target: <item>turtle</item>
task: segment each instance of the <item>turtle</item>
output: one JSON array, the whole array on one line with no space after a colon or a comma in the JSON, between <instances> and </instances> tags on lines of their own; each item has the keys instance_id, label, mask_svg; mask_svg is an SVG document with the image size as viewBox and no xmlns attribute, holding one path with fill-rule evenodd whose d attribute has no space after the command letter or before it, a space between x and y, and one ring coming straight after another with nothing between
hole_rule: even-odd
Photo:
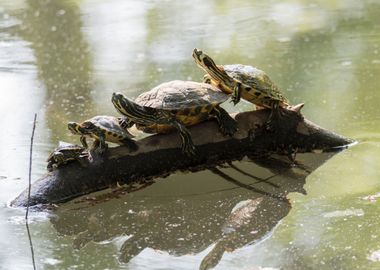
<instances>
[{"instance_id":1,"label":"turtle","mask_svg":"<svg viewBox=\"0 0 380 270\"><path fill-rule=\"evenodd\" d=\"M115 143L121 145L125 145L132 151L137 151L137 146L136 142L131 138L135 137L126 129L132 125L128 121L128 120L121 117L108 116L104 115L100 115L84 121L82 123L72 122L68 122L68 128L73 134L77 135L81 135L80 141L84 147L88 149L87 138L89 137L94 139L93 149L100 154L104 153L108 146L107 147L106 141Z\"/></svg>"},{"instance_id":2,"label":"turtle","mask_svg":"<svg viewBox=\"0 0 380 270\"><path fill-rule=\"evenodd\" d=\"M129 99L120 93L113 93L112 101L116 109L130 121L136 124L136 128L147 133L167 133L176 130L179 132L182 142L182 152L189 156L195 155L195 148L190 133L186 127L214 118L218 121L220 131L224 135L232 136L237 130L237 122L222 108L218 106L230 97L214 86L209 84L190 81L175 80L160 84L149 91L143 93L136 98L134 102Z\"/></svg>"},{"instance_id":3,"label":"turtle","mask_svg":"<svg viewBox=\"0 0 380 270\"><path fill-rule=\"evenodd\" d=\"M216 65L212 58L202 51L195 48L193 51L192 55L197 65L208 73L204 76L204 82L209 83L216 86L227 94L231 95L232 102L236 105L240 100L242 98L256 105L260 108L268 108L273 110L269 118L269 122L277 115L279 115L279 107L284 108L288 108L290 105L288 100L281 92L279 88L269 77L264 71L252 66L239 64L225 65Z\"/></svg>"},{"instance_id":4,"label":"turtle","mask_svg":"<svg viewBox=\"0 0 380 270\"><path fill-rule=\"evenodd\" d=\"M82 166L86 166L89 161L89 154L84 147L77 145L64 142L60 141L58 145L49 156L47 160L47 170L52 171L62 165L67 163L71 161L78 161Z\"/></svg>"},{"instance_id":5,"label":"turtle","mask_svg":"<svg viewBox=\"0 0 380 270\"><path fill-rule=\"evenodd\" d=\"M261 226L254 227L255 221L260 220L260 215L262 215L259 211L264 198L260 197L258 198L245 200L238 203L232 210L229 216L222 227L222 236L215 244L209 253L203 258L199 267L200 270L207 270L216 267L219 263L224 253L233 251L247 242L247 240L257 239L264 233L268 231L266 226L259 227Z\"/></svg>"}]
</instances>

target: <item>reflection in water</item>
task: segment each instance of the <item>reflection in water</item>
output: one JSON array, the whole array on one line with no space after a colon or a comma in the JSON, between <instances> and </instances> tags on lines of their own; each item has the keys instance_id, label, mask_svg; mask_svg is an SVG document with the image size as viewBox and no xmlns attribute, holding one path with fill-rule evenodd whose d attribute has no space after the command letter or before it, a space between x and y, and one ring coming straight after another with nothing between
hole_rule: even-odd
<instances>
[{"instance_id":1,"label":"reflection in water","mask_svg":"<svg viewBox=\"0 0 380 270\"><path fill-rule=\"evenodd\" d=\"M104 203L94 204L95 197L89 202L78 200L64 207L58 208L51 220L56 230L62 234L75 236L73 243L75 248L82 249L90 242L102 242L125 236L129 236L120 247L119 254L119 260L125 263L137 256L146 248L164 251L175 256L180 256L188 254L197 254L214 245L202 261L200 269L208 269L216 265L226 251L231 252L248 244L252 244L268 234L289 211L291 207L285 196L290 192L304 192L303 187L307 175L332 155L301 155L301 159L311 168L309 172L302 168L292 167L284 161L274 158L267 162L263 162L259 165L250 161L233 164L232 169L228 167L212 169L234 185L227 189L188 196L159 198L155 196L145 196L135 193L131 193L116 200L105 202L105 194L98 196ZM250 183L243 183L235 178L235 173L242 173L250 176ZM263 179L267 178L270 171L272 185L268 185ZM70 226L74 221L77 226ZM279 169L283 175L278 175ZM112 193L110 197L115 197Z\"/></svg>"},{"instance_id":2,"label":"reflection in water","mask_svg":"<svg viewBox=\"0 0 380 270\"><path fill-rule=\"evenodd\" d=\"M64 134L68 134L66 123L70 120L75 120L84 115L90 115L93 110L93 105L91 97L91 82L92 64L88 46L83 36L79 7L71 1L30 0L20 17L22 21L20 28L15 31L19 35L24 39L30 42L34 53L38 70L38 77L46 89L45 102L47 109L46 113L50 116L47 118L48 126L52 133L52 137L54 141L68 139Z\"/></svg>"}]
</instances>

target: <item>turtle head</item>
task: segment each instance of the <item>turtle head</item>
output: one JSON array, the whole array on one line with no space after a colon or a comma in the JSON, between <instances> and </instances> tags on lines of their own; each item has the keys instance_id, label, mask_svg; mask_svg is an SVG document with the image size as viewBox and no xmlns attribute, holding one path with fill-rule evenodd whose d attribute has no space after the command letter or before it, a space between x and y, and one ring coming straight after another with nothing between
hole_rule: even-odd
<instances>
[{"instance_id":1,"label":"turtle head","mask_svg":"<svg viewBox=\"0 0 380 270\"><path fill-rule=\"evenodd\" d=\"M204 51L199 50L196 48L195 47L192 53L192 56L197 64L198 65L203 66L204 63L203 60L204 59L210 58L212 62L212 59L206 54L202 52Z\"/></svg>"},{"instance_id":2,"label":"turtle head","mask_svg":"<svg viewBox=\"0 0 380 270\"><path fill-rule=\"evenodd\" d=\"M234 80L230 77L227 74L223 69L223 67L219 66L216 65L212 58L202 51L195 48L193 51L192 56L194 59L197 65L210 75L211 78L218 83L223 84L227 86L227 88L233 88Z\"/></svg>"},{"instance_id":3,"label":"turtle head","mask_svg":"<svg viewBox=\"0 0 380 270\"><path fill-rule=\"evenodd\" d=\"M76 122L69 122L68 124L68 128L71 132L72 134L77 135L84 135L92 133L96 127L94 124L88 121L86 121L80 124Z\"/></svg>"},{"instance_id":4,"label":"turtle head","mask_svg":"<svg viewBox=\"0 0 380 270\"><path fill-rule=\"evenodd\" d=\"M140 106L130 100L122 94L118 92L112 94L112 102L115 107L119 112L120 113L128 117L129 121L131 121L135 118L137 117L136 112L137 111L138 111Z\"/></svg>"},{"instance_id":5,"label":"turtle head","mask_svg":"<svg viewBox=\"0 0 380 270\"><path fill-rule=\"evenodd\" d=\"M74 122L69 122L68 124L68 128L71 132L71 133L76 135L81 134L83 133L80 130L80 125L78 123Z\"/></svg>"},{"instance_id":6,"label":"turtle head","mask_svg":"<svg viewBox=\"0 0 380 270\"><path fill-rule=\"evenodd\" d=\"M123 94L118 92L114 92L112 96L112 100L111 100L114 106L117 110L120 113L126 116L129 116L128 110L128 106L129 104L128 100Z\"/></svg>"}]
</instances>

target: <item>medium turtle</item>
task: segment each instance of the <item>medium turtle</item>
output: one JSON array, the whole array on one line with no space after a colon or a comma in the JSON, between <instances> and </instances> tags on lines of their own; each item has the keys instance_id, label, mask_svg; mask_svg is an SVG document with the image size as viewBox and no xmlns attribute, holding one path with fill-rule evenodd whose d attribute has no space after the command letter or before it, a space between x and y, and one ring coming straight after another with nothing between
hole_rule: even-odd
<instances>
[{"instance_id":1,"label":"medium turtle","mask_svg":"<svg viewBox=\"0 0 380 270\"><path fill-rule=\"evenodd\" d=\"M226 65L216 65L212 58L200 50L194 49L192 55L197 65L207 72L204 78L205 82L211 83L219 88L224 92L228 94L232 94L232 100L235 104L239 102L241 97L261 107L272 108L274 103L278 103L279 106L284 107L289 106L289 102L283 95L278 88L265 72L254 67L240 64Z\"/></svg>"},{"instance_id":2,"label":"medium turtle","mask_svg":"<svg viewBox=\"0 0 380 270\"><path fill-rule=\"evenodd\" d=\"M235 105L239 102L241 97L246 100L260 107L272 109L268 122L272 122L273 118L279 115L279 107L286 108L289 106L289 102L274 83L265 72L254 67L240 64L226 65L216 65L212 58L200 50L194 48L192 55L197 65L208 73L204 76L204 81L218 87L220 89L227 94L232 94L231 99ZM274 110L276 114L272 114Z\"/></svg>"},{"instance_id":3,"label":"medium turtle","mask_svg":"<svg viewBox=\"0 0 380 270\"><path fill-rule=\"evenodd\" d=\"M125 119L121 117L105 116L96 116L81 123L71 122L68 123L68 128L73 134L77 135L81 135L80 141L85 148L88 148L87 139L89 137L95 139L93 147L98 153L102 154L107 148L106 141L115 143L121 145L126 145L132 151L137 150L137 146L134 140L131 140L134 136L128 132L126 128L131 125Z\"/></svg>"},{"instance_id":4,"label":"medium turtle","mask_svg":"<svg viewBox=\"0 0 380 270\"><path fill-rule=\"evenodd\" d=\"M48 162L47 167L48 171L52 171L57 168L64 164L65 164L71 161L79 161L82 166L86 166L88 164L89 160L89 154L84 147L82 147L78 145L68 143L60 141L58 147L53 150L53 151L48 158L47 161Z\"/></svg>"},{"instance_id":5,"label":"medium turtle","mask_svg":"<svg viewBox=\"0 0 380 270\"><path fill-rule=\"evenodd\" d=\"M114 93L112 99L113 104L118 111L129 119L130 123L135 123L137 128L148 133L167 133L176 129L180 134L182 142L182 152L188 155L195 155L195 148L189 132L186 127L214 118L218 121L221 133L225 135L233 135L237 130L237 122L223 109L219 105L228 99L228 95L225 94L217 88L209 84L187 81L176 80L161 84L149 91L142 94L133 102L120 93Z\"/></svg>"}]
</instances>

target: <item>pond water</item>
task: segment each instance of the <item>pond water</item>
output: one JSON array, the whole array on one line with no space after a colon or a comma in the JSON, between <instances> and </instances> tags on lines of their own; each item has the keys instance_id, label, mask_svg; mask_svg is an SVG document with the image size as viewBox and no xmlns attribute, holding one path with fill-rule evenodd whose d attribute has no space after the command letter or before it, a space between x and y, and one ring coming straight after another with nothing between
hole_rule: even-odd
<instances>
[{"instance_id":1,"label":"pond water","mask_svg":"<svg viewBox=\"0 0 380 270\"><path fill-rule=\"evenodd\" d=\"M190 51L196 47L208 52L220 63L240 63L254 65L266 71L294 104L305 102L304 115L319 125L356 140L358 144L337 154L304 154L297 157L305 165L291 168L278 161L263 163L244 160L229 167L195 173L171 175L139 191L127 194L119 191L90 195L97 197L96 201L83 199L63 205L53 212L32 212L30 227L37 269L195 269L215 266L221 269L380 269L380 169L380 5L379 1L228 1L147 1L24 0L14 1L0 0L0 77L1 93L0 106L2 131L0 135L0 269L32 269L32 260L24 219L24 209L12 209L6 205L27 186L29 145L34 112L39 113L35 139L32 177L35 181L46 172L46 158L59 140L78 143L78 138L69 134L66 127L67 121L80 121L99 114L116 115L110 99L113 90L122 91L132 98L158 84L173 79L201 80L203 73L193 62ZM242 102L238 106L224 105L229 112L250 110L252 105ZM247 215L236 225L236 205L243 205ZM289 202L260 194L257 189L289 197Z\"/></svg>"}]
</instances>

